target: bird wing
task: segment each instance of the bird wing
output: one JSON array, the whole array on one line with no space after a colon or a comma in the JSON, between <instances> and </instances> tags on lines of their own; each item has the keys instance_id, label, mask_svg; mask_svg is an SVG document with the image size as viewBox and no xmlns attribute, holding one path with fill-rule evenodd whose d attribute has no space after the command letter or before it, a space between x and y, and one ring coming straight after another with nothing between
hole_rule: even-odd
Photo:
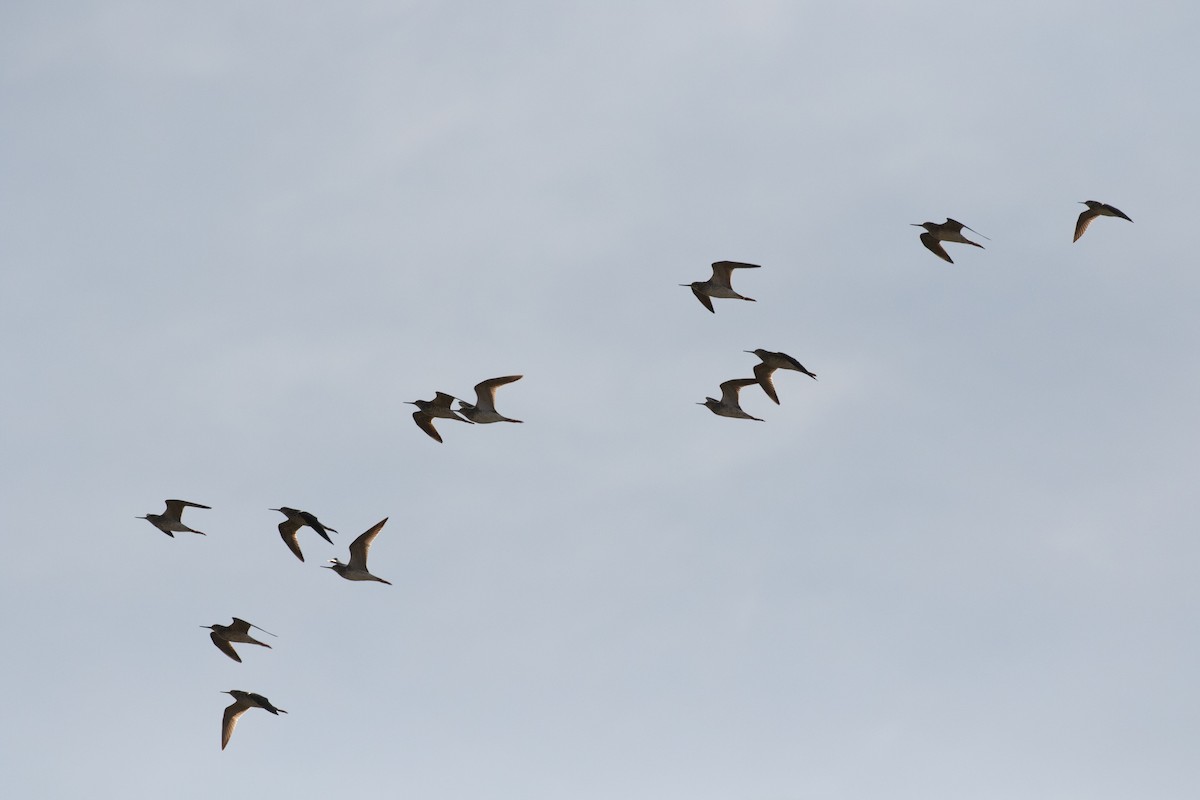
<instances>
[{"instance_id":1,"label":"bird wing","mask_svg":"<svg viewBox=\"0 0 1200 800\"><path fill-rule=\"evenodd\" d=\"M1104 208L1108 210L1112 215L1126 220L1132 222L1132 219L1118 209L1113 206L1104 203Z\"/></svg>"},{"instance_id":2,"label":"bird wing","mask_svg":"<svg viewBox=\"0 0 1200 800\"><path fill-rule=\"evenodd\" d=\"M246 694L249 699L259 707L273 714L277 715L280 713L288 713L287 711L275 706L263 695L251 692Z\"/></svg>"},{"instance_id":3,"label":"bird wing","mask_svg":"<svg viewBox=\"0 0 1200 800\"><path fill-rule=\"evenodd\" d=\"M443 439L433 424L433 417L427 414L423 411L419 410L411 414L418 427L437 442L442 443Z\"/></svg>"},{"instance_id":4,"label":"bird wing","mask_svg":"<svg viewBox=\"0 0 1200 800\"><path fill-rule=\"evenodd\" d=\"M437 391L434 400L430 401L433 406L444 409L448 411L451 410L451 403L458 398L455 397L439 391Z\"/></svg>"},{"instance_id":5,"label":"bird wing","mask_svg":"<svg viewBox=\"0 0 1200 800\"><path fill-rule=\"evenodd\" d=\"M1073 241L1077 241L1087 229L1095 218L1100 215L1098 211L1088 208L1079 215L1075 229L1074 237Z\"/></svg>"},{"instance_id":6,"label":"bird wing","mask_svg":"<svg viewBox=\"0 0 1200 800\"><path fill-rule=\"evenodd\" d=\"M300 561L304 562L304 557L298 543L297 532L302 525L302 522L290 518L278 524L278 529L283 540Z\"/></svg>"},{"instance_id":7,"label":"bird wing","mask_svg":"<svg viewBox=\"0 0 1200 800\"><path fill-rule=\"evenodd\" d=\"M164 516L175 521L180 521L181 515L185 507L194 507L204 509L209 509L210 507L196 503L175 499L169 499L165 501L166 509Z\"/></svg>"},{"instance_id":8,"label":"bird wing","mask_svg":"<svg viewBox=\"0 0 1200 800\"><path fill-rule=\"evenodd\" d=\"M793 369L816 379L817 376L806 368L797 360L793 357L785 353L780 352L773 355L789 364Z\"/></svg>"},{"instance_id":9,"label":"bird wing","mask_svg":"<svg viewBox=\"0 0 1200 800\"><path fill-rule=\"evenodd\" d=\"M489 379L479 383L474 387L477 397L476 407L485 410L495 411L494 403L495 393L498 387L514 382L522 378L522 374Z\"/></svg>"},{"instance_id":10,"label":"bird wing","mask_svg":"<svg viewBox=\"0 0 1200 800\"><path fill-rule=\"evenodd\" d=\"M247 621L239 618L234 617L231 625L227 626L230 631L242 634L248 634L251 627L256 627Z\"/></svg>"},{"instance_id":11,"label":"bird wing","mask_svg":"<svg viewBox=\"0 0 1200 800\"><path fill-rule=\"evenodd\" d=\"M755 366L753 370L755 377L757 381L769 398L773 400L776 404L780 404L772 379L772 375L775 369L764 362Z\"/></svg>"},{"instance_id":12,"label":"bird wing","mask_svg":"<svg viewBox=\"0 0 1200 800\"><path fill-rule=\"evenodd\" d=\"M236 699L235 702L228 706L224 711L222 724L222 740L221 749L225 749L231 737L238 720L243 713L251 707L249 703L240 699Z\"/></svg>"},{"instance_id":13,"label":"bird wing","mask_svg":"<svg viewBox=\"0 0 1200 800\"><path fill-rule=\"evenodd\" d=\"M214 630L210 635L210 637L216 647L229 657L237 662L241 663L243 661L229 642L223 638Z\"/></svg>"},{"instance_id":14,"label":"bird wing","mask_svg":"<svg viewBox=\"0 0 1200 800\"><path fill-rule=\"evenodd\" d=\"M943 248L937 238L929 232L925 232L920 235L920 239L923 245L937 256L950 263L954 263L950 257Z\"/></svg>"},{"instance_id":15,"label":"bird wing","mask_svg":"<svg viewBox=\"0 0 1200 800\"><path fill-rule=\"evenodd\" d=\"M722 393L722 403L727 404L738 405L738 395L741 388L745 386L758 383L757 379L734 379L723 382L719 385Z\"/></svg>"},{"instance_id":16,"label":"bird wing","mask_svg":"<svg viewBox=\"0 0 1200 800\"><path fill-rule=\"evenodd\" d=\"M710 312L715 314L715 310L710 298L705 294L700 291L694 285L690 287L696 297Z\"/></svg>"},{"instance_id":17,"label":"bird wing","mask_svg":"<svg viewBox=\"0 0 1200 800\"><path fill-rule=\"evenodd\" d=\"M328 536L326 530L336 532L336 530L331 528L326 528L317 518L317 517L309 512L303 511L299 513L304 523L314 530L328 542L332 544L332 540Z\"/></svg>"},{"instance_id":18,"label":"bird wing","mask_svg":"<svg viewBox=\"0 0 1200 800\"><path fill-rule=\"evenodd\" d=\"M350 556L349 565L351 569L367 571L366 563L369 550L373 541L388 520L388 518L384 518L354 540L350 547Z\"/></svg>"},{"instance_id":19,"label":"bird wing","mask_svg":"<svg viewBox=\"0 0 1200 800\"><path fill-rule=\"evenodd\" d=\"M760 268L761 265L732 261L719 261L712 263L713 275L712 279L713 283L718 283L727 288L731 288L731 278L732 270L740 268Z\"/></svg>"}]
</instances>

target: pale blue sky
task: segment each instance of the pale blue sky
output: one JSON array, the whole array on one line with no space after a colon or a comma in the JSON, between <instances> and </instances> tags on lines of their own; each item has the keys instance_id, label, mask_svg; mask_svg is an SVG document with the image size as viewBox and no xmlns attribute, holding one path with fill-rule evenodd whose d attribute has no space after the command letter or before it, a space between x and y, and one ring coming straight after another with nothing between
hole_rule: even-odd
<instances>
[{"instance_id":1,"label":"pale blue sky","mask_svg":"<svg viewBox=\"0 0 1200 800\"><path fill-rule=\"evenodd\" d=\"M773 800L1193 800L1197 791L1197 536L1198 281L1192 247L1200 108L1193 99L1200 13L1193 4L1045 3L744 3L6 3L0 7L0 256L0 369L9 378L0 429L0 483L10 551L0 588L9 652L0 669L9 697L0 747L12 797L327 798L341 792L427 798ZM510 373L526 378L500 390L498 407L524 425L441 424L443 446L418 431L405 402ZM820 376L776 375L781 406L748 389L742 405L764 423L719 418L697 405L724 380L749 376L757 347L789 352ZM395 586L350 583L316 567L385 515L370 567ZM220 654L199 627L238 615L280 635L237 665ZM718 300L712 316L679 284L704 279L719 258L762 264L734 282L755 304ZM912 224L952 216L990 237L984 250L952 245L953 266L925 251ZM308 509L339 530L333 548L305 530L301 565L278 539L279 505ZM207 504L184 518L210 536L169 539L138 519L170 496ZM219 718L233 688L262 692L289 715L249 712L222 753ZM1113 203L1135 221L1101 219L1074 245L1073 224L1086 199Z\"/></svg>"}]
</instances>

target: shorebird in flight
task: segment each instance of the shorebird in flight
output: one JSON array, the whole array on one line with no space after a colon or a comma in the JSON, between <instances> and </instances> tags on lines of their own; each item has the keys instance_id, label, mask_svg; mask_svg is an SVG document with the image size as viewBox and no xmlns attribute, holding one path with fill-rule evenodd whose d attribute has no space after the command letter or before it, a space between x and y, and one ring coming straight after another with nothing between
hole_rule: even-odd
<instances>
[{"instance_id":1,"label":"shorebird in flight","mask_svg":"<svg viewBox=\"0 0 1200 800\"><path fill-rule=\"evenodd\" d=\"M919 237L924 246L939 257L950 263L954 263L942 246L940 242L953 242L969 244L983 249L982 245L967 239L961 232L964 228L986 238L988 238L959 222L948 217L944 223L927 222L918 224L914 223L913 226L922 227L927 231Z\"/></svg>"},{"instance_id":2,"label":"shorebird in flight","mask_svg":"<svg viewBox=\"0 0 1200 800\"><path fill-rule=\"evenodd\" d=\"M255 639L249 634L249 629L253 627L269 635L276 636L268 631L239 618L234 617L231 625L223 625L217 624L199 627L211 629L210 637L219 650L232 659L240 663L243 661L232 646L233 642L259 645L270 649L270 645Z\"/></svg>"},{"instance_id":3,"label":"shorebird in flight","mask_svg":"<svg viewBox=\"0 0 1200 800\"><path fill-rule=\"evenodd\" d=\"M773 384L772 375L776 370L781 369L795 370L809 376L815 380L818 376L805 368L802 364L792 357L782 352L772 352L761 348L751 351L744 351L756 355L761 359L761 363L755 366L753 371L757 382L768 396L777 404L780 402Z\"/></svg>"},{"instance_id":4,"label":"shorebird in flight","mask_svg":"<svg viewBox=\"0 0 1200 800\"><path fill-rule=\"evenodd\" d=\"M147 520L165 534L173 538L175 532L190 532L202 535L207 534L189 527L181 522L181 516L185 507L193 507L203 509L211 509L208 506L177 499L169 499L165 501L166 508L163 514L149 514L138 518Z\"/></svg>"},{"instance_id":5,"label":"shorebird in flight","mask_svg":"<svg viewBox=\"0 0 1200 800\"><path fill-rule=\"evenodd\" d=\"M740 407L738 398L739 392L742 387L759 383L755 378L729 380L720 384L722 395L720 401L707 396L705 403L696 403L705 406L715 414L727 417L748 419L763 421L744 412Z\"/></svg>"},{"instance_id":6,"label":"shorebird in flight","mask_svg":"<svg viewBox=\"0 0 1200 800\"><path fill-rule=\"evenodd\" d=\"M756 302L753 298L745 297L731 288L731 274L734 269L745 268L761 268L761 265L731 261L712 262L712 276L709 280L693 282L689 284L679 284L691 289L696 297L710 312L716 313L710 298L720 298L739 299L752 302Z\"/></svg>"},{"instance_id":7,"label":"shorebird in flight","mask_svg":"<svg viewBox=\"0 0 1200 800\"><path fill-rule=\"evenodd\" d=\"M416 405L418 409L412 416L419 428L440 444L443 440L433 423L434 418L444 418L467 422L471 421L459 416L451 407L451 403L457 398L439 391L433 400L404 401L408 404Z\"/></svg>"},{"instance_id":8,"label":"shorebird in flight","mask_svg":"<svg viewBox=\"0 0 1200 800\"><path fill-rule=\"evenodd\" d=\"M498 387L514 382L522 378L522 374L489 379L479 383L474 387L476 394L476 404L472 405L460 400L456 411L466 417L468 421L481 424L499 422L508 422L519 423L523 421L506 417L496 412L494 404L496 391Z\"/></svg>"},{"instance_id":9,"label":"shorebird in flight","mask_svg":"<svg viewBox=\"0 0 1200 800\"><path fill-rule=\"evenodd\" d=\"M391 586L391 582L370 574L367 567L367 557L372 543L389 518L384 518L354 540L350 546L350 558L348 564L344 564L335 558L325 567L333 570L343 578L354 581L377 581Z\"/></svg>"},{"instance_id":10,"label":"shorebird in flight","mask_svg":"<svg viewBox=\"0 0 1200 800\"><path fill-rule=\"evenodd\" d=\"M323 525L316 516L308 512L286 507L268 509L284 513L287 519L279 523L278 528L282 539L297 558L303 562L304 557L299 546L297 537L299 529L304 526L309 526L328 542L333 544L326 531L337 532L336 529Z\"/></svg>"},{"instance_id":11,"label":"shorebird in flight","mask_svg":"<svg viewBox=\"0 0 1200 800\"><path fill-rule=\"evenodd\" d=\"M1093 220L1099 216L1107 216L1118 217L1133 222L1130 218L1118 209L1110 205L1096 201L1080 201L1089 208L1079 215L1075 229L1073 241L1077 241L1087 229Z\"/></svg>"},{"instance_id":12,"label":"shorebird in flight","mask_svg":"<svg viewBox=\"0 0 1200 800\"><path fill-rule=\"evenodd\" d=\"M225 749L241 715L251 708L261 708L273 714L288 713L284 710L276 707L265 697L261 694L239 690L230 690L222 693L230 694L236 700L224 710L222 728L221 750Z\"/></svg>"}]
</instances>

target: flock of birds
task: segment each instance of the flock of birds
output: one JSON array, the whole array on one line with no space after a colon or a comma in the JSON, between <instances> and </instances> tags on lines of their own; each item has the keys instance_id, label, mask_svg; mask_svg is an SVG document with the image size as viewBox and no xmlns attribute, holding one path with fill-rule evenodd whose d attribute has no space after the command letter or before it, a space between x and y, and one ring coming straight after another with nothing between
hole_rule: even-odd
<instances>
[{"instance_id":1,"label":"flock of birds","mask_svg":"<svg viewBox=\"0 0 1200 800\"><path fill-rule=\"evenodd\" d=\"M388 520L384 518L351 542L349 562L343 563L335 557L324 567L332 570L345 579L353 581L371 581L392 585L391 582L370 573L367 566L367 558L371 545ZM212 642L222 653L240 664L242 659L233 646L234 643L252 644L270 648L269 644L255 639L250 633L251 627L273 636L270 632L241 618L234 617L229 625L214 624L199 627L209 629ZM309 512L287 507L268 510L282 512L286 519L278 525L280 536L293 554L301 561L305 560L298 542L298 532L304 526L310 527L329 543L333 543L327 534L336 530L320 522L317 517ZM221 749L225 750L241 715L251 708L260 708L276 715L288 712L275 706L263 695L236 689L223 692L232 696L235 701L225 708L222 719L221 738ZM181 521L185 508L212 509L206 505L178 499L167 499L163 514L150 513L142 517L168 536L181 532L208 535L201 531L193 528Z\"/></svg>"},{"instance_id":2,"label":"flock of birds","mask_svg":"<svg viewBox=\"0 0 1200 800\"><path fill-rule=\"evenodd\" d=\"M438 390L432 400L405 401L418 407L412 416L419 428L440 444L444 440L433 424L435 419L451 419L474 424L523 421L504 416L495 409L496 389L521 379L521 374L486 379L475 386L476 402L472 404ZM774 403L780 403L772 378L777 370L795 370L816 380L817 376L788 354L760 349L746 352L757 356L761 362L753 367L753 378L730 379L720 384L721 399L707 397L702 404L718 416L763 421L743 411L739 402L740 389L757 384ZM734 299L755 302L731 288L733 270L757 268L761 265L730 261L713 262L710 279L686 284L704 307L715 314L712 298ZM348 564L334 558L325 566L346 580L392 583L369 572L366 562L371 545L388 520L384 518L351 542ZM307 511L282 507L273 509L287 518L277 526L283 542L301 562L305 560L297 538L301 528L309 527L332 545L328 532L338 532ZM946 242L984 247L962 235L964 229L987 238L960 222L948 217L944 223L926 222L912 225L925 229L919 238L925 247L948 263L954 263L942 245ZM221 747L224 751L241 716L254 707L276 715L286 712L261 694L236 689L223 692L234 697L234 702L225 708L222 719ZM211 641L224 654L239 664L242 660L232 644L251 644L269 648L269 644L255 639L249 631L253 628L273 636L270 632L235 616L230 625L199 626L210 630ZM211 509L203 504L169 498L164 513L141 516L172 539L177 532L207 535L185 524L181 517L186 508ZM1088 207L1077 218L1073 242L1078 240L1097 217L1108 216L1133 221L1112 205L1090 200L1081 202Z\"/></svg>"}]
</instances>

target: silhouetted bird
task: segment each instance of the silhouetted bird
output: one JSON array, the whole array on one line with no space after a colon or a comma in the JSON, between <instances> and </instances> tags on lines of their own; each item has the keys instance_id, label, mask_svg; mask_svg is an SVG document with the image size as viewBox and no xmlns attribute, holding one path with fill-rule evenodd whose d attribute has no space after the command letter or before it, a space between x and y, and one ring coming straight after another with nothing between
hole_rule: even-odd
<instances>
[{"instance_id":1,"label":"silhouetted bird","mask_svg":"<svg viewBox=\"0 0 1200 800\"><path fill-rule=\"evenodd\" d=\"M807 375L815 380L818 376L808 370L794 358L782 352L772 352L761 348L751 351L744 351L757 355L763 362L755 366L753 370L756 380L770 398L778 405L779 401L772 379L772 374L779 369L784 369L797 371Z\"/></svg>"},{"instance_id":2,"label":"silhouetted bird","mask_svg":"<svg viewBox=\"0 0 1200 800\"><path fill-rule=\"evenodd\" d=\"M920 239L923 245L936 255L950 263L954 263L941 245L941 242L953 242L969 244L983 249L983 246L964 237L961 232L964 228L983 236L962 223L952 219L948 218L944 223L925 222L925 223L911 225L924 228L927 232L920 235Z\"/></svg>"},{"instance_id":3,"label":"silhouetted bird","mask_svg":"<svg viewBox=\"0 0 1200 800\"><path fill-rule=\"evenodd\" d=\"M1093 200L1080 202L1089 208L1079 215L1075 229L1073 241L1077 241L1087 229L1093 220L1100 216L1107 216L1118 217L1132 222L1131 218L1113 206Z\"/></svg>"},{"instance_id":4,"label":"silhouetted bird","mask_svg":"<svg viewBox=\"0 0 1200 800\"><path fill-rule=\"evenodd\" d=\"M350 546L350 558L348 564L343 564L336 558L330 561L330 565L325 567L333 570L343 578L354 581L376 581L392 586L390 582L369 573L367 566L367 557L372 543L389 518L384 518L354 540Z\"/></svg>"},{"instance_id":5,"label":"silhouetted bird","mask_svg":"<svg viewBox=\"0 0 1200 800\"><path fill-rule=\"evenodd\" d=\"M232 659L240 663L242 660L232 646L233 642L258 645L270 649L270 645L255 639L249 635L249 629L253 627L273 636L270 632L239 618L234 617L231 625L223 625L217 624L200 627L211 629L210 637L219 650Z\"/></svg>"},{"instance_id":6,"label":"silhouetted bird","mask_svg":"<svg viewBox=\"0 0 1200 800\"><path fill-rule=\"evenodd\" d=\"M474 387L477 397L476 404L472 405L460 400L456 411L472 422L481 424L499 422L521 423L523 421L506 417L496 412L494 404L496 388L521 379L523 375L514 375L489 379L479 383Z\"/></svg>"},{"instance_id":7,"label":"silhouetted bird","mask_svg":"<svg viewBox=\"0 0 1200 800\"><path fill-rule=\"evenodd\" d=\"M308 512L286 507L268 509L283 513L287 518L277 526L282 539L297 558L303 562L304 557L298 543L298 530L304 526L309 526L328 542L333 544L326 531L337 532L336 529L323 525L314 515Z\"/></svg>"},{"instance_id":8,"label":"silhouetted bird","mask_svg":"<svg viewBox=\"0 0 1200 800\"><path fill-rule=\"evenodd\" d=\"M706 402L697 404L705 406L715 414L726 417L750 419L758 421L764 421L750 415L741 409L738 398L739 391L742 387L758 383L757 379L735 379L726 381L720 384L722 395L719 401L710 397L706 397Z\"/></svg>"},{"instance_id":9,"label":"silhouetted bird","mask_svg":"<svg viewBox=\"0 0 1200 800\"><path fill-rule=\"evenodd\" d=\"M753 298L746 297L733 290L731 286L731 274L734 269L745 268L761 268L761 265L730 261L720 261L712 263L712 277L705 281L700 281L679 285L691 288L695 296L710 312L716 313L710 298L720 298L739 299L747 301L756 302Z\"/></svg>"},{"instance_id":10,"label":"silhouetted bird","mask_svg":"<svg viewBox=\"0 0 1200 800\"><path fill-rule=\"evenodd\" d=\"M181 516L185 507L193 507L203 509L211 509L208 506L176 499L170 499L165 501L166 508L163 514L150 514L136 518L149 520L154 526L167 535L174 538L174 532L190 532L202 535L207 534L189 527L181 522Z\"/></svg>"},{"instance_id":11,"label":"silhouetted bird","mask_svg":"<svg viewBox=\"0 0 1200 800\"><path fill-rule=\"evenodd\" d=\"M435 418L444 418L467 422L471 421L461 418L451 407L451 403L457 398L439 391L433 400L404 401L417 406L419 410L413 413L413 418L417 425L428 435L440 444L443 440L441 436L432 423Z\"/></svg>"},{"instance_id":12,"label":"silhouetted bird","mask_svg":"<svg viewBox=\"0 0 1200 800\"><path fill-rule=\"evenodd\" d=\"M225 749L241 715L250 708L261 708L273 714L287 713L285 710L275 707L267 698L260 694L238 690L230 690L222 693L230 694L236 700L224 710L222 728L221 750Z\"/></svg>"}]
</instances>

